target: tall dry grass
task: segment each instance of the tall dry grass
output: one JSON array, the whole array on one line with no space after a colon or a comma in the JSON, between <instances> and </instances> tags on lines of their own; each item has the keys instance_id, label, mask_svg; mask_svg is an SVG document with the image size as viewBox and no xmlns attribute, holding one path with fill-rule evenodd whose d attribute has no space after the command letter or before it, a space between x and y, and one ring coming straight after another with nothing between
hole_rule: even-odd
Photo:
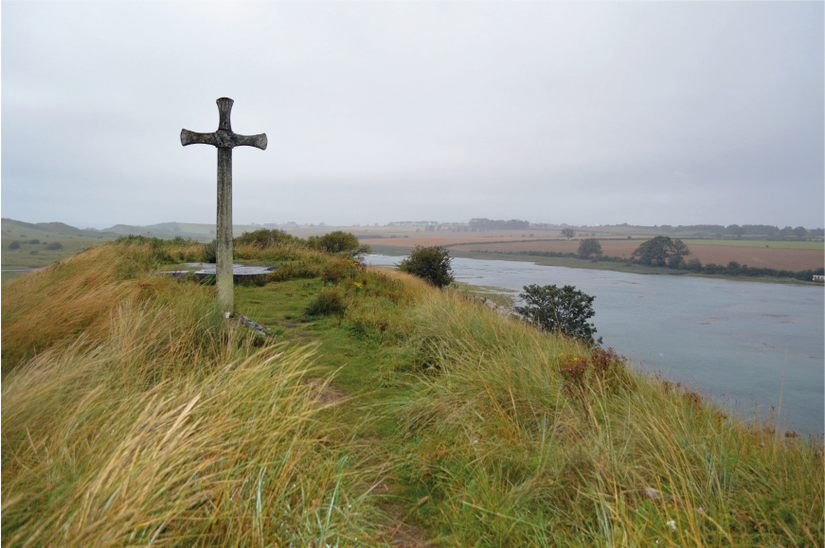
<instances>
[{"instance_id":1,"label":"tall dry grass","mask_svg":"<svg viewBox=\"0 0 825 548\"><path fill-rule=\"evenodd\" d=\"M346 311L327 325L329 340L346 349L341 377L348 376L364 394L348 414L327 413L312 348L278 345L253 346L247 332L222 320L214 305L214 287L178 283L152 272L174 252L145 241L102 246L3 287L2 536L7 545L75 546L141 544L176 545L371 545L387 541L407 517L423 526L443 545L550 546L823 545L823 456L821 442L777 437L774 431L742 426L696 394L627 369L620 360L498 314L456 292L435 290L407 276L384 274L297 249L240 250L249 260L282 261L284 277L313 276L341 292ZM386 475L404 513L391 517L373 488ZM382 422L374 437L350 442L360 425L335 425L333 416Z\"/></svg>"},{"instance_id":2,"label":"tall dry grass","mask_svg":"<svg viewBox=\"0 0 825 548\"><path fill-rule=\"evenodd\" d=\"M456 295L434 297L415 308L405 365L424 372L411 384L412 396L403 414L406 435L410 441L398 472L418 497L429 496L431 503L422 505L417 515L449 532L449 544L462 545L493 538L498 545L607 545L611 546L690 545L821 545L823 541L823 456L821 442L792 438L778 439L772 432L744 426L695 394L627 369L618 361L600 372L594 364L599 356L567 339L538 332L522 322L503 318ZM586 362L590 370L573 367Z\"/></svg>"},{"instance_id":3,"label":"tall dry grass","mask_svg":"<svg viewBox=\"0 0 825 548\"><path fill-rule=\"evenodd\" d=\"M375 510L365 502L372 487L363 469L360 473L346 445L335 442L332 427L318 418L324 407L317 382L306 382L313 371L312 350L275 345L253 350L245 333L217 320L210 288L174 282L151 274L152 249L113 245L95 249L13 286L14 300L7 302L8 290L3 295L4 347L27 349L14 355L21 361L4 375L2 389L2 529L4 545L93 546L136 544L171 545L264 545L276 541L299 546L362 542L376 532ZM26 332L26 327L42 332L36 337Z\"/></svg>"},{"instance_id":4,"label":"tall dry grass","mask_svg":"<svg viewBox=\"0 0 825 548\"><path fill-rule=\"evenodd\" d=\"M72 341L82 334L87 340L94 341L105 335L109 329L109 320L119 303L128 300L143 302L149 299L169 299L171 294L183 300L193 298L198 288L187 288L182 290L189 295L179 296L170 289L174 281L151 275L161 263L162 252L150 245L111 244L92 248L80 254L53 264L39 271L4 284L2 299L2 370L4 375L20 363L57 343Z\"/></svg>"}]
</instances>

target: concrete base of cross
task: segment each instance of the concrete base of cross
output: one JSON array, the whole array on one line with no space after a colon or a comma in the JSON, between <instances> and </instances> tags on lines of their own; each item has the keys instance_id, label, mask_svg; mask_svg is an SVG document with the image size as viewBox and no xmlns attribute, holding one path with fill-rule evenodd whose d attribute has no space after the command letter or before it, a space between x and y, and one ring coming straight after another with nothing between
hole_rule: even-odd
<instances>
[{"instance_id":1,"label":"concrete base of cross","mask_svg":"<svg viewBox=\"0 0 825 548\"><path fill-rule=\"evenodd\" d=\"M165 274L172 275L179 278L184 278L191 275L201 278L216 275L216 265L213 263L183 263L179 269L159 272ZM242 280L266 275L278 269L278 265L263 266L259 265L248 265L241 263L233 263L233 282L237 283Z\"/></svg>"}]
</instances>

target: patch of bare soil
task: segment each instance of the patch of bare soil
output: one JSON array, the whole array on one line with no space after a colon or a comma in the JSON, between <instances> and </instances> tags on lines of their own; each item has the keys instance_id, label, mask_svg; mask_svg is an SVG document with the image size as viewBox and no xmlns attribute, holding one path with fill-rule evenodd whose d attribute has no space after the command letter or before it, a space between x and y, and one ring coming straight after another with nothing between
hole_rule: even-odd
<instances>
[{"instance_id":1,"label":"patch of bare soil","mask_svg":"<svg viewBox=\"0 0 825 548\"><path fill-rule=\"evenodd\" d=\"M401 505L388 500L381 504L382 509L392 520L386 525L387 529L387 535L383 540L393 546L408 548L429 548L436 545L427 540L427 535L422 529L412 524L408 523L408 517L411 512L410 510L405 511ZM391 490L385 485L381 485L384 491ZM424 500L418 502L423 505Z\"/></svg>"},{"instance_id":2,"label":"patch of bare soil","mask_svg":"<svg viewBox=\"0 0 825 548\"><path fill-rule=\"evenodd\" d=\"M391 536L390 545L407 548L428 548L434 545L425 540L424 532L418 528L402 522L393 532L393 536Z\"/></svg>"},{"instance_id":3,"label":"patch of bare soil","mask_svg":"<svg viewBox=\"0 0 825 548\"><path fill-rule=\"evenodd\" d=\"M311 388L312 395L317 396L319 402L326 405L335 406L349 399L349 395L344 391L333 388L326 382L320 379L309 379L304 382Z\"/></svg>"},{"instance_id":4,"label":"patch of bare soil","mask_svg":"<svg viewBox=\"0 0 825 548\"><path fill-rule=\"evenodd\" d=\"M298 344L306 344L310 343L314 340L311 335L303 331L297 330L291 330L286 333L288 333L287 340L290 342Z\"/></svg>"}]
</instances>

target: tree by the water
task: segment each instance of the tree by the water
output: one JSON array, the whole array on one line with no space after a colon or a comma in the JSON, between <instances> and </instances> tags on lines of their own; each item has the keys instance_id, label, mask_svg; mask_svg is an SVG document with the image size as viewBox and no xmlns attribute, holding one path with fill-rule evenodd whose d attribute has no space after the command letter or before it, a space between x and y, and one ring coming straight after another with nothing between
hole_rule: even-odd
<instances>
[{"instance_id":1,"label":"tree by the water","mask_svg":"<svg viewBox=\"0 0 825 548\"><path fill-rule=\"evenodd\" d=\"M441 246L423 247L417 245L408 258L404 259L399 265L399 270L412 274L421 278L438 287L444 287L453 282L454 278L451 266L452 257L449 256L449 252Z\"/></svg>"},{"instance_id":2,"label":"tree by the water","mask_svg":"<svg viewBox=\"0 0 825 548\"><path fill-rule=\"evenodd\" d=\"M560 288L555 285L540 286L534 284L524 287L524 292L519 295L525 305L515 307L516 311L529 321L544 330L554 332L559 332L592 345L602 340L594 341L594 335L597 331L594 324L587 321L596 314L592 306L595 297L590 296L570 285L566 285Z\"/></svg>"},{"instance_id":3,"label":"tree by the water","mask_svg":"<svg viewBox=\"0 0 825 548\"><path fill-rule=\"evenodd\" d=\"M596 257L602 257L603 251L599 241L594 238L585 238L587 239L582 239L578 248L577 253L581 259L586 259L591 258L591 256Z\"/></svg>"},{"instance_id":4,"label":"tree by the water","mask_svg":"<svg viewBox=\"0 0 825 548\"><path fill-rule=\"evenodd\" d=\"M683 263L684 257L690 254L688 247L679 239L672 240L671 238L664 236L657 236L640 245L630 256L635 259L641 264L656 266L678 267Z\"/></svg>"}]
</instances>

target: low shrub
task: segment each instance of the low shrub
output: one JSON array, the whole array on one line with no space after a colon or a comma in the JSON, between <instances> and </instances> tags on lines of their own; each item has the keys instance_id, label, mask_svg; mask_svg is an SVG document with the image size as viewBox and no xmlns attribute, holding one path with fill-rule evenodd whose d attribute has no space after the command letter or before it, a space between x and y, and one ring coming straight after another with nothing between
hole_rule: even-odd
<instances>
[{"instance_id":1,"label":"low shrub","mask_svg":"<svg viewBox=\"0 0 825 548\"><path fill-rule=\"evenodd\" d=\"M238 237L234 241L235 245L252 245L262 249L287 244L299 244L305 246L306 242L300 238L294 236L282 230L276 229L269 230L267 229L260 229L249 233L245 233Z\"/></svg>"},{"instance_id":2,"label":"low shrub","mask_svg":"<svg viewBox=\"0 0 825 548\"><path fill-rule=\"evenodd\" d=\"M328 253L345 256L354 259L371 252L370 246L360 244L357 237L350 233L342 231L335 231L319 237L315 236L310 237L308 241L308 246L313 249L324 251Z\"/></svg>"},{"instance_id":3,"label":"low shrub","mask_svg":"<svg viewBox=\"0 0 825 548\"><path fill-rule=\"evenodd\" d=\"M359 262L351 259L340 259L332 262L324 268L322 276L325 281L337 283L344 280L353 280L364 270Z\"/></svg>"},{"instance_id":4,"label":"low shrub","mask_svg":"<svg viewBox=\"0 0 825 548\"><path fill-rule=\"evenodd\" d=\"M626 366L626 359L618 355L611 347L607 350L596 348L588 355L576 355L563 360L560 364L560 373L564 380L563 389L569 395L581 395L586 388L598 385L603 389L610 391L633 388L634 382Z\"/></svg>"},{"instance_id":5,"label":"low shrub","mask_svg":"<svg viewBox=\"0 0 825 548\"><path fill-rule=\"evenodd\" d=\"M314 278L320 275L323 271L323 265L306 259L300 259L289 261L282 264L275 270L267 275L267 282L277 282L292 279L303 279Z\"/></svg>"},{"instance_id":6,"label":"low shrub","mask_svg":"<svg viewBox=\"0 0 825 548\"><path fill-rule=\"evenodd\" d=\"M338 286L322 288L310 301L305 309L305 313L312 316L317 315L330 315L334 314L343 315L349 305L343 290Z\"/></svg>"},{"instance_id":7,"label":"low shrub","mask_svg":"<svg viewBox=\"0 0 825 548\"><path fill-rule=\"evenodd\" d=\"M209 263L212 264L216 263L217 245L215 240L214 240L203 245L201 261L205 263Z\"/></svg>"},{"instance_id":8,"label":"low shrub","mask_svg":"<svg viewBox=\"0 0 825 548\"><path fill-rule=\"evenodd\" d=\"M405 258L399 265L399 270L414 275L423 279L436 287L446 287L454 281L454 277L451 267L451 259L448 250L441 246L423 247L417 245L408 258Z\"/></svg>"}]
</instances>

